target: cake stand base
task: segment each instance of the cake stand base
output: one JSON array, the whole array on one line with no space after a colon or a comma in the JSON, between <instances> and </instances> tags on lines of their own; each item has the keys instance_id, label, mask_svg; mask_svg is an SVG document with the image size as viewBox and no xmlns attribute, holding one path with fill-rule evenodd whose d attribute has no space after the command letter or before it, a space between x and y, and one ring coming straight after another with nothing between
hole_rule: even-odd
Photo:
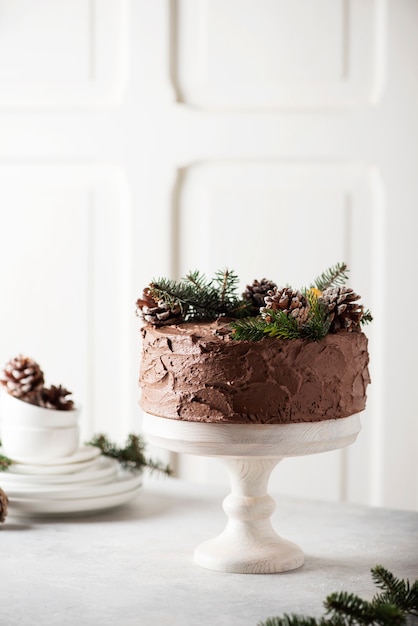
<instances>
[{"instance_id":1,"label":"cake stand base","mask_svg":"<svg viewBox=\"0 0 418 626\"><path fill-rule=\"evenodd\" d=\"M245 425L186 422L145 415L143 427L149 441L153 444L176 452L218 457L226 464L232 491L224 500L223 507L228 519L226 528L219 536L205 542L196 548L194 555L195 562L202 567L224 572L257 574L282 572L299 568L304 562L303 552L297 545L277 535L270 522L270 518L275 508L275 502L267 492L268 484L272 470L284 457L305 455L337 449L354 442L360 430L360 421L357 415L346 418L319 422L276 425L265 425L251 424Z\"/></svg>"},{"instance_id":2,"label":"cake stand base","mask_svg":"<svg viewBox=\"0 0 418 626\"><path fill-rule=\"evenodd\" d=\"M273 458L230 457L222 458L228 469L232 490L223 503L224 510L228 517L228 522L224 531L217 537L201 544L194 552L195 562L200 566L219 571L234 573L269 573L282 572L300 567L304 562L303 552L297 545L280 537L271 526L270 518L275 508L275 501L267 493L268 480L273 469L281 459Z\"/></svg>"}]
</instances>

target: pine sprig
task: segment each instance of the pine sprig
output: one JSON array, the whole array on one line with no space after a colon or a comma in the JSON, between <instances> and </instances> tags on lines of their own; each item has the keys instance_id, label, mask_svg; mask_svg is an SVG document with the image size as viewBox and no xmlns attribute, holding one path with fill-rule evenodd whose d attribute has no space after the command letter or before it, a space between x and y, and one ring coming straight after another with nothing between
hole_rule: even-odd
<instances>
[{"instance_id":1,"label":"pine sprig","mask_svg":"<svg viewBox=\"0 0 418 626\"><path fill-rule=\"evenodd\" d=\"M372 571L372 577L376 586L383 591L373 598L373 603L380 603L384 602L391 603L396 603L405 611L407 611L414 615L418 616L418 579L411 586L408 580L397 579L393 574L378 564Z\"/></svg>"},{"instance_id":2,"label":"pine sprig","mask_svg":"<svg viewBox=\"0 0 418 626\"><path fill-rule=\"evenodd\" d=\"M303 337L316 341L323 339L328 333L330 326L330 322L328 314L322 302L319 300L318 296L313 289L307 291L306 296L308 300L310 309L308 320L305 326L303 327L302 332Z\"/></svg>"},{"instance_id":3,"label":"pine sprig","mask_svg":"<svg viewBox=\"0 0 418 626\"><path fill-rule=\"evenodd\" d=\"M156 301L162 300L169 305L179 304L186 321L201 320L214 320L220 316L241 317L249 314L249 304L237 296L238 276L232 271L226 269L217 272L213 280L207 280L206 276L197 270L191 271L180 281L176 281L163 278L154 279L150 285L150 294Z\"/></svg>"},{"instance_id":4,"label":"pine sprig","mask_svg":"<svg viewBox=\"0 0 418 626\"><path fill-rule=\"evenodd\" d=\"M301 336L300 329L297 320L287 315L281 310L269 310L268 312L269 321L267 321L265 328L265 334L271 337L286 339L295 339Z\"/></svg>"},{"instance_id":5,"label":"pine sprig","mask_svg":"<svg viewBox=\"0 0 418 626\"><path fill-rule=\"evenodd\" d=\"M368 309L365 310L367 311L364 311L360 321L361 324L367 324L373 321L373 317L370 310Z\"/></svg>"},{"instance_id":6,"label":"pine sprig","mask_svg":"<svg viewBox=\"0 0 418 626\"><path fill-rule=\"evenodd\" d=\"M104 434L96 434L86 445L96 446L100 449L103 455L114 459L118 461L122 468L134 472L141 472L146 468L152 471L158 471L170 475L171 471L168 465L150 459L145 456L146 445L142 438L138 435L133 434L129 434L124 448L119 447Z\"/></svg>"},{"instance_id":7,"label":"pine sprig","mask_svg":"<svg viewBox=\"0 0 418 626\"><path fill-rule=\"evenodd\" d=\"M411 585L408 580L399 579L381 565L377 565L371 571L374 582L382 591L370 601L365 600L356 595L345 591L332 593L325 599L324 606L327 612L325 616L320 618L285 614L281 617L271 617L264 621L259 623L258 626L406 626L408 616L418 617L418 580Z\"/></svg>"},{"instance_id":8,"label":"pine sprig","mask_svg":"<svg viewBox=\"0 0 418 626\"><path fill-rule=\"evenodd\" d=\"M333 266L332 266L316 278L311 286L316 288L321 292L330 287L335 287L340 285L344 285L348 278L348 268L346 263L342 263L340 262Z\"/></svg>"},{"instance_id":9,"label":"pine sprig","mask_svg":"<svg viewBox=\"0 0 418 626\"><path fill-rule=\"evenodd\" d=\"M263 339L266 335L265 333L266 323L261 317L248 317L230 323L233 339L239 340L256 341Z\"/></svg>"}]
</instances>

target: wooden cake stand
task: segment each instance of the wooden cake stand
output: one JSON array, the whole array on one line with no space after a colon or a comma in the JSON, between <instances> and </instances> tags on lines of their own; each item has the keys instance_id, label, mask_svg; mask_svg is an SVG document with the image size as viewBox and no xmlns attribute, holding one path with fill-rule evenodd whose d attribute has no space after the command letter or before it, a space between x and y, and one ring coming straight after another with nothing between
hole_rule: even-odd
<instances>
[{"instance_id":1,"label":"wooden cake stand","mask_svg":"<svg viewBox=\"0 0 418 626\"><path fill-rule=\"evenodd\" d=\"M224 572L253 574L282 572L298 568L305 562L303 552L297 545L277 535L270 522L270 517L275 508L275 502L267 492L269 477L274 467L285 457L308 455L342 448L354 442L360 430L360 420L358 415L340 419L311 423L301 423L277 425L244 425L189 422L168 419L145 414L143 428L151 444L177 452L205 456L218 457L227 465L232 491L224 500L223 507L228 517L226 528L220 535L197 546L194 555L195 562L202 567Z\"/></svg>"}]
</instances>

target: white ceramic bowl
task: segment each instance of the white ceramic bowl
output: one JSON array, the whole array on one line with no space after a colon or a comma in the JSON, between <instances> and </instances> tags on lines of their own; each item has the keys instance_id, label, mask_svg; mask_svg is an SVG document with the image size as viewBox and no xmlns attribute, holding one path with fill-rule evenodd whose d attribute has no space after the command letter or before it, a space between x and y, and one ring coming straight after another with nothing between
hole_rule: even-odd
<instances>
[{"instance_id":1,"label":"white ceramic bowl","mask_svg":"<svg viewBox=\"0 0 418 626\"><path fill-rule=\"evenodd\" d=\"M79 426L74 426L59 428L54 428L50 427L44 428L17 428L8 424L2 426L1 432L3 453L10 458L16 461L28 463L41 462L47 460L58 459L74 454L78 447L79 443Z\"/></svg>"},{"instance_id":2,"label":"white ceramic bowl","mask_svg":"<svg viewBox=\"0 0 418 626\"><path fill-rule=\"evenodd\" d=\"M39 407L15 398L6 392L0 394L0 422L1 426L0 435L4 454L12 459L29 462L56 459L74 454L78 448L80 436L78 422L80 412L79 408L63 411Z\"/></svg>"}]
</instances>

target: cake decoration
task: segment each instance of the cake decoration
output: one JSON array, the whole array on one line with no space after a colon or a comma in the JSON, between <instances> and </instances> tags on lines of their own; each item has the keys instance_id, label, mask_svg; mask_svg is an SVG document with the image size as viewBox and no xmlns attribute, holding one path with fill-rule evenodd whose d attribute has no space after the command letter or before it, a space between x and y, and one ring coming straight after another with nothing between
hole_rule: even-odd
<instances>
[{"instance_id":1,"label":"cake decoration","mask_svg":"<svg viewBox=\"0 0 418 626\"><path fill-rule=\"evenodd\" d=\"M361 298L352 289L345 286L348 269L346 263L339 263L319 275L308 288L296 289L290 286L279 287L270 279L255 280L247 286L240 298L237 294L238 276L231 270L218 271L213 279L209 281L198 271L190 272L179 282L163 278L153 280L136 303L136 313L147 323L158 326L198 321L209 321L224 317L231 319L231 338L239 340L259 340L266 336L291 339L304 338L315 340L323 339L329 332L333 333L343 330L350 332L360 330L361 325L366 324L372 320L372 314L357 302Z\"/></svg>"},{"instance_id":2,"label":"cake decoration","mask_svg":"<svg viewBox=\"0 0 418 626\"><path fill-rule=\"evenodd\" d=\"M213 280L208 281L200 272L191 272L180 282L164 279L153 280L137 301L137 314L142 320L142 354L139 382L142 391L140 404L145 413L176 420L243 424L247 423L268 424L318 421L343 418L364 410L366 402L366 390L370 380L368 368L368 341L360 326L373 320L371 314L359 302L359 296L344 284L347 279L347 265L341 262L323 273L306 288L295 289L291 286L279 287L269 279L257 280L247 286L242 296L237 295L238 277L231 271L218 272Z\"/></svg>"}]
</instances>

